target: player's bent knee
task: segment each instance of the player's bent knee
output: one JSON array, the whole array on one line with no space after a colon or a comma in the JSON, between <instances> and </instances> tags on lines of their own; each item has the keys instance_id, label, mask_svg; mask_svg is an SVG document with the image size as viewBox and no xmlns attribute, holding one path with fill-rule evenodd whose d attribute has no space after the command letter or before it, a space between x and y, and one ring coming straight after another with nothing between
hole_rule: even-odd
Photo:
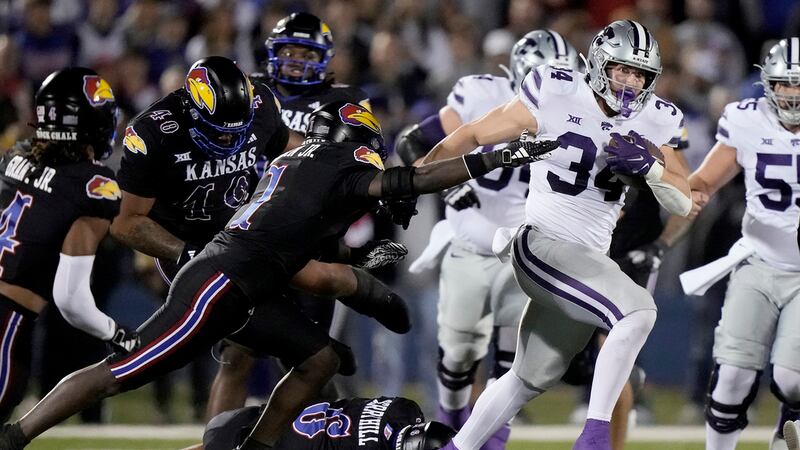
<instances>
[{"instance_id":1,"label":"player's bent knee","mask_svg":"<svg viewBox=\"0 0 800 450\"><path fill-rule=\"evenodd\" d=\"M800 410L800 372L778 365L773 365L773 377L770 388L774 396L791 410Z\"/></svg>"},{"instance_id":2,"label":"player's bent knee","mask_svg":"<svg viewBox=\"0 0 800 450\"><path fill-rule=\"evenodd\" d=\"M705 413L707 424L718 433L727 434L743 429L748 425L747 410L754 400L758 390L759 380L762 372L730 366L721 366L717 363L712 372L706 404ZM714 399L714 394L718 388L727 390L726 397L738 397L743 399L738 403L723 403Z\"/></svg>"},{"instance_id":3,"label":"player's bent knee","mask_svg":"<svg viewBox=\"0 0 800 450\"><path fill-rule=\"evenodd\" d=\"M490 334L471 333L460 331L441 325L438 335L440 353L445 352L447 361L453 364L460 364L463 366L461 370L465 370L475 362L484 358L488 352L490 341ZM456 369L454 366L449 368Z\"/></svg>"},{"instance_id":4,"label":"player's bent knee","mask_svg":"<svg viewBox=\"0 0 800 450\"><path fill-rule=\"evenodd\" d=\"M623 318L626 323L626 327L628 327L634 332L645 336L649 335L655 324L657 317L657 311L654 309L643 309L632 312Z\"/></svg>"},{"instance_id":5,"label":"player's bent knee","mask_svg":"<svg viewBox=\"0 0 800 450\"><path fill-rule=\"evenodd\" d=\"M445 352L441 347L439 350L439 361L437 367L437 372L440 383L449 390L454 391L458 391L474 384L476 373L480 360L474 361L464 362L460 364L444 363L445 357ZM448 361L451 360L448 353Z\"/></svg>"}]
</instances>

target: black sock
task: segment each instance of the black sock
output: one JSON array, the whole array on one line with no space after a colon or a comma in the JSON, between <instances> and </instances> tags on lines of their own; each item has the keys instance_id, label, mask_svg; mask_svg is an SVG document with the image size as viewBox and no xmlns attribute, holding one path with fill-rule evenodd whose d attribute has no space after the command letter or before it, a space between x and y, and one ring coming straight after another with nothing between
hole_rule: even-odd
<instances>
[{"instance_id":1,"label":"black sock","mask_svg":"<svg viewBox=\"0 0 800 450\"><path fill-rule=\"evenodd\" d=\"M5 423L0 430L0 445L5 449L7 445L9 450L22 450L30 441L24 434L18 422L11 424Z\"/></svg>"}]
</instances>

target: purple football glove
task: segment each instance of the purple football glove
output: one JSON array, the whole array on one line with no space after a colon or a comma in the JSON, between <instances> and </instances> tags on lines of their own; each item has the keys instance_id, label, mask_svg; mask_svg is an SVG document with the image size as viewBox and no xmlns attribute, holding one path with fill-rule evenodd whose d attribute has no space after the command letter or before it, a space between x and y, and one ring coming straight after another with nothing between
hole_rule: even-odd
<instances>
[{"instance_id":1,"label":"purple football glove","mask_svg":"<svg viewBox=\"0 0 800 450\"><path fill-rule=\"evenodd\" d=\"M627 136L623 136L618 133L610 133L612 139L604 149L610 156L607 157L607 162L612 172L619 174L635 176L645 176L657 162L655 157L651 155L647 147L647 142L642 136L632 130Z\"/></svg>"}]
</instances>

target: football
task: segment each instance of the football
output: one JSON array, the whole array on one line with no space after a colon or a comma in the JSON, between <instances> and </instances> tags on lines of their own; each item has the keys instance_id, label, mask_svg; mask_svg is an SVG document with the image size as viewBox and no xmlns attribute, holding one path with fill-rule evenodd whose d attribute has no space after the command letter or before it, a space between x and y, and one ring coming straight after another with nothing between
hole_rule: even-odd
<instances>
[{"instance_id":1,"label":"football","mask_svg":"<svg viewBox=\"0 0 800 450\"><path fill-rule=\"evenodd\" d=\"M649 189L649 188L643 176L635 176L619 174L616 174L617 179L629 186L638 189ZM647 139L644 139L646 143L649 153L664 165L664 157L659 147Z\"/></svg>"}]
</instances>

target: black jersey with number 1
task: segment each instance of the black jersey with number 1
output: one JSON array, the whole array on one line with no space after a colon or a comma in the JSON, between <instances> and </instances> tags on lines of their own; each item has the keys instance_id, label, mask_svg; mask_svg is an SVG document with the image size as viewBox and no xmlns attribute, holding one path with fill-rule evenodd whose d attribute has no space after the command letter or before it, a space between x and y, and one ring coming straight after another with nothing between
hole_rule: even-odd
<instances>
[{"instance_id":1,"label":"black jersey with number 1","mask_svg":"<svg viewBox=\"0 0 800 450\"><path fill-rule=\"evenodd\" d=\"M0 158L0 205L3 209L0 219L0 280L28 289L47 300L52 299L53 284L64 239L75 221L81 217L93 217L110 220L116 215L119 209L120 190L110 169L101 164L90 161L83 161L50 167L35 164L31 155L31 143L21 142Z\"/></svg>"},{"instance_id":2,"label":"black jersey with number 1","mask_svg":"<svg viewBox=\"0 0 800 450\"><path fill-rule=\"evenodd\" d=\"M238 210L226 227L206 248L212 262L253 299L261 298L283 285L310 260L318 256L322 243L343 236L353 221L377 206L377 200L368 196L368 185L383 168L383 163L378 153L365 146L353 143L315 143L309 141L274 160L261 180L250 202Z\"/></svg>"}]
</instances>

